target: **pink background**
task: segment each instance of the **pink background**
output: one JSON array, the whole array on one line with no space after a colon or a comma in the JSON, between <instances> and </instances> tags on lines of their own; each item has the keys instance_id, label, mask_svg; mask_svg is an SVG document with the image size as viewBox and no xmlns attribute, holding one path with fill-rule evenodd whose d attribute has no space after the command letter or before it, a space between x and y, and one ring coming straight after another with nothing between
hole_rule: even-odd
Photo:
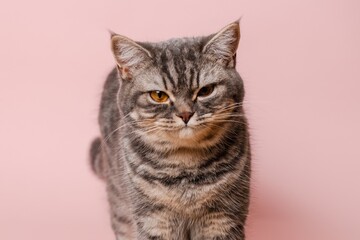
<instances>
[{"instance_id":1,"label":"pink background","mask_svg":"<svg viewBox=\"0 0 360 240\"><path fill-rule=\"evenodd\" d=\"M39 240L57 240L72 239L101 240L114 239L110 228L104 184L90 172L87 160L90 141L98 134L97 115L102 85L107 74L114 64L110 50L107 28L141 41L156 41L174 37L199 35L212 33L242 16L241 25L242 38L238 52L238 68L245 81L247 91L246 105L251 125L253 149L253 195L247 234L249 240L356 240L360 239L360 126L360 96L360 2L355 0L321 0L175 1L133 1L107 0L101 1L79 0L47 1L43 0L23 1L14 0L0 3L0 206L0 240L34 239Z\"/></svg>"}]
</instances>

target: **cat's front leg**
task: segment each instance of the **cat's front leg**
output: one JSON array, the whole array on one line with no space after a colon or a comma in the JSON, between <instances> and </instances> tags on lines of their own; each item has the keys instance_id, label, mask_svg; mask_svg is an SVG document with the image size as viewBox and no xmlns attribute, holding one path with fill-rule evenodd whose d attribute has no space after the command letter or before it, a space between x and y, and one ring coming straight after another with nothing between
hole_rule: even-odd
<instances>
[{"instance_id":1,"label":"cat's front leg","mask_svg":"<svg viewBox=\"0 0 360 240\"><path fill-rule=\"evenodd\" d=\"M141 240L187 240L189 239L186 232L186 223L180 217L176 216L172 213L162 210L152 212L148 212L145 214L136 216L136 221L138 233L138 239Z\"/></svg>"},{"instance_id":2,"label":"cat's front leg","mask_svg":"<svg viewBox=\"0 0 360 240\"><path fill-rule=\"evenodd\" d=\"M191 240L245 240L244 228L243 223L240 218L231 214L228 214L220 212L213 213L209 213L195 221L193 226L191 230Z\"/></svg>"}]
</instances>

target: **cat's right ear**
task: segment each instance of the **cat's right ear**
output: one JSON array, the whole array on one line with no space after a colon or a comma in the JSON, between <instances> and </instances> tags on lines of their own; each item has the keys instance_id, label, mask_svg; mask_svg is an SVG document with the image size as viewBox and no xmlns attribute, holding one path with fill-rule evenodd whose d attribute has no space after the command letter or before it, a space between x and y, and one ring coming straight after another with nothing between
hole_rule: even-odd
<instances>
[{"instance_id":1,"label":"cat's right ear","mask_svg":"<svg viewBox=\"0 0 360 240\"><path fill-rule=\"evenodd\" d=\"M132 79L133 74L136 70L140 68L150 60L152 56L150 52L146 49L134 41L126 37L112 33L111 36L111 45L112 51L116 60L119 74L122 79L127 80Z\"/></svg>"},{"instance_id":2,"label":"cat's right ear","mask_svg":"<svg viewBox=\"0 0 360 240\"><path fill-rule=\"evenodd\" d=\"M218 62L227 66L234 67L236 62L236 52L239 44L240 38L240 33L239 20L228 25L221 30L217 33L213 35L203 48L202 52L208 56L212 60Z\"/></svg>"}]
</instances>

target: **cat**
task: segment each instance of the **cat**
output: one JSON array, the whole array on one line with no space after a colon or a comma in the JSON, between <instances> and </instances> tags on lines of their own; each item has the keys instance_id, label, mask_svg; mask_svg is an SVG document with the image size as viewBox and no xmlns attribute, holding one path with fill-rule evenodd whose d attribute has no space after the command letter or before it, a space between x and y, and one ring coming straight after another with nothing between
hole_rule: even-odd
<instances>
[{"instance_id":1,"label":"cat","mask_svg":"<svg viewBox=\"0 0 360 240\"><path fill-rule=\"evenodd\" d=\"M248 212L250 185L251 159L248 126L243 108L244 88L243 82L236 68L236 53L240 38L240 28L238 21L228 25L216 33L205 37L178 38L156 43L136 42L126 37L113 33L111 37L112 50L117 66L109 75L104 86L100 107L99 121L101 136L93 141L90 152L92 167L96 174L106 182L111 216L112 227L117 239L198 240L206 240L245 239L244 228Z\"/></svg>"}]
</instances>

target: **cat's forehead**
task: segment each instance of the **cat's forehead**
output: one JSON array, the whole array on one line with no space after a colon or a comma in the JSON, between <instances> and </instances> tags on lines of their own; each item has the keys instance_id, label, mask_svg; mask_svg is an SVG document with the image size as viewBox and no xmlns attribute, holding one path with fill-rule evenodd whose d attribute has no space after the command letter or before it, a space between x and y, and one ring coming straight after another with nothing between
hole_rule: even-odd
<instances>
[{"instance_id":1,"label":"cat's forehead","mask_svg":"<svg viewBox=\"0 0 360 240\"><path fill-rule=\"evenodd\" d=\"M152 62L151 67L142 72L137 77L144 87L164 90L171 92L189 94L187 93L192 93L203 86L216 83L227 77L226 72L221 66L214 61L210 61L205 56L203 52L203 48L211 37L211 36L187 38L174 38L166 41L154 43L142 43L143 47L150 51L152 58Z\"/></svg>"},{"instance_id":2,"label":"cat's forehead","mask_svg":"<svg viewBox=\"0 0 360 240\"><path fill-rule=\"evenodd\" d=\"M196 60L201 54L202 49L204 44L204 37L195 37L191 38L175 38L164 41L163 42L151 43L152 47L152 51L155 58L162 60L163 63L165 55L169 58L182 58L185 60Z\"/></svg>"},{"instance_id":3,"label":"cat's forehead","mask_svg":"<svg viewBox=\"0 0 360 240\"><path fill-rule=\"evenodd\" d=\"M163 41L152 43L153 45L154 46L161 49L169 49L173 50L187 48L196 48L203 43L205 37L184 37L182 38L173 38Z\"/></svg>"},{"instance_id":4,"label":"cat's forehead","mask_svg":"<svg viewBox=\"0 0 360 240\"><path fill-rule=\"evenodd\" d=\"M201 70L204 70L202 64L202 50L204 43L204 37L197 37L195 38L176 38L161 42L151 44L151 48L147 45L147 49L151 49L153 60L161 76L161 85L167 90L173 90L178 91L182 89L185 90L190 90L198 88L200 86Z\"/></svg>"}]
</instances>

